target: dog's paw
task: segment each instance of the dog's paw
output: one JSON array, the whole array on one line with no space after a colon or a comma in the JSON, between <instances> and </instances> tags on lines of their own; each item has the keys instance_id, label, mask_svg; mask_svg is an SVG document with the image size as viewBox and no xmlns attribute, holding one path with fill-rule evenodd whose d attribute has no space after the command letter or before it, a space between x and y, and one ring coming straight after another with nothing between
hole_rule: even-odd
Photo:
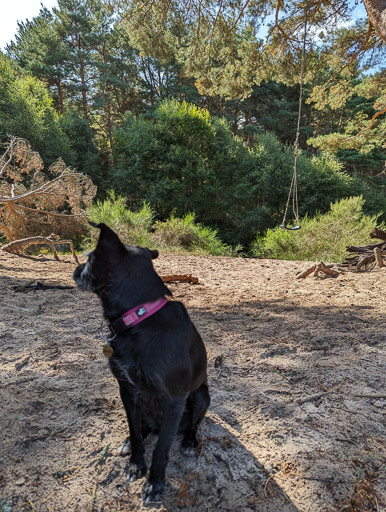
<instances>
[{"instance_id":1,"label":"dog's paw","mask_svg":"<svg viewBox=\"0 0 386 512\"><path fill-rule=\"evenodd\" d=\"M131 449L130 438L126 438L122 445L120 445L117 449L117 451L118 455L123 456L125 456L131 453Z\"/></svg>"},{"instance_id":2,"label":"dog's paw","mask_svg":"<svg viewBox=\"0 0 386 512\"><path fill-rule=\"evenodd\" d=\"M141 478L146 475L147 469L146 465L144 465L140 466L134 463L131 462L126 465L125 472L126 477L129 482L133 482L140 478Z\"/></svg>"},{"instance_id":3,"label":"dog's paw","mask_svg":"<svg viewBox=\"0 0 386 512\"><path fill-rule=\"evenodd\" d=\"M195 456L196 452L197 441L195 440L188 440L184 439L181 444L181 445L180 449L183 454L190 457Z\"/></svg>"},{"instance_id":4,"label":"dog's paw","mask_svg":"<svg viewBox=\"0 0 386 512\"><path fill-rule=\"evenodd\" d=\"M144 485L142 493L143 503L151 503L160 501L160 499L164 491L165 486L163 482L159 482L153 483L148 482Z\"/></svg>"},{"instance_id":5,"label":"dog's paw","mask_svg":"<svg viewBox=\"0 0 386 512\"><path fill-rule=\"evenodd\" d=\"M181 445L181 449L180 449L183 455L191 457L195 456L196 452L195 448L191 446L187 446Z\"/></svg>"}]
</instances>

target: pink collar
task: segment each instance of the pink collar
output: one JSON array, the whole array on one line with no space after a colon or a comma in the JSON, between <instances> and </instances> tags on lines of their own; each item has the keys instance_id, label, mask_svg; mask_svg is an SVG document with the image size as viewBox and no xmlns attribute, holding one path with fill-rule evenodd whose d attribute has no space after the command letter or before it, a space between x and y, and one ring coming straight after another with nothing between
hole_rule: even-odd
<instances>
[{"instance_id":1,"label":"pink collar","mask_svg":"<svg viewBox=\"0 0 386 512\"><path fill-rule=\"evenodd\" d=\"M161 309L168 301L165 296L152 302L147 302L129 310L120 317L110 322L109 327L111 332L116 335L121 333L127 329L141 322L147 318L151 316Z\"/></svg>"}]
</instances>

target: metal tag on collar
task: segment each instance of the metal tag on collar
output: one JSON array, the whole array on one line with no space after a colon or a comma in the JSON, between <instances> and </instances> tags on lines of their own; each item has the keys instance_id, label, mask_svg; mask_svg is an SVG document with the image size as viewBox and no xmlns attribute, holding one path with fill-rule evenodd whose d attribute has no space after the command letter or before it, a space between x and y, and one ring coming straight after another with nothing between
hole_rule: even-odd
<instances>
[{"instance_id":1,"label":"metal tag on collar","mask_svg":"<svg viewBox=\"0 0 386 512\"><path fill-rule=\"evenodd\" d=\"M114 352L113 347L111 347L110 342L114 340L117 336L116 334L108 338L103 335L102 331L101 330L99 334L102 339L103 339L105 343L102 350L104 355L108 358L112 356Z\"/></svg>"},{"instance_id":2,"label":"metal tag on collar","mask_svg":"<svg viewBox=\"0 0 386 512\"><path fill-rule=\"evenodd\" d=\"M108 358L112 357L112 356L114 352L113 347L112 349L111 345L105 344L102 349L104 356Z\"/></svg>"}]
</instances>

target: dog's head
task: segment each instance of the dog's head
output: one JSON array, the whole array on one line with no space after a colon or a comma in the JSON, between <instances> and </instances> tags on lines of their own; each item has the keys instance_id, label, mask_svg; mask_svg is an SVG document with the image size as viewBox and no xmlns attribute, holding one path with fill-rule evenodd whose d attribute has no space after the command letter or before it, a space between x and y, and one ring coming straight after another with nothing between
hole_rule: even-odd
<instances>
[{"instance_id":1,"label":"dog's head","mask_svg":"<svg viewBox=\"0 0 386 512\"><path fill-rule=\"evenodd\" d=\"M95 227L100 229L100 236L95 250L89 253L87 262L78 266L74 272L73 278L77 286L82 290L94 292L100 296L102 301L115 302L124 302L126 308L128 303L133 303L134 307L138 303L155 300L163 295L172 295L153 268L152 260L158 257L158 251L140 247L135 247L123 244L115 232L103 223L97 224L89 222Z\"/></svg>"}]
</instances>

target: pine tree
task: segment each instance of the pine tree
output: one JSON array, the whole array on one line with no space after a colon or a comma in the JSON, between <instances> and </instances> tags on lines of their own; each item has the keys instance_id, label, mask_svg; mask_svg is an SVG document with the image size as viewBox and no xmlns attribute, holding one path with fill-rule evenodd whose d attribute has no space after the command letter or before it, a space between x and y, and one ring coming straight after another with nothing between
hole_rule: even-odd
<instances>
[{"instance_id":1,"label":"pine tree","mask_svg":"<svg viewBox=\"0 0 386 512\"><path fill-rule=\"evenodd\" d=\"M63 41L55 29L54 24L54 15L47 9L43 6L38 16L31 21L27 20L23 22L18 22L18 30L15 36L15 41L10 44L6 47L7 54L17 62L23 68L29 71L49 87L60 113L64 113L65 94L64 75L64 65L68 57L68 50Z\"/></svg>"}]
</instances>

